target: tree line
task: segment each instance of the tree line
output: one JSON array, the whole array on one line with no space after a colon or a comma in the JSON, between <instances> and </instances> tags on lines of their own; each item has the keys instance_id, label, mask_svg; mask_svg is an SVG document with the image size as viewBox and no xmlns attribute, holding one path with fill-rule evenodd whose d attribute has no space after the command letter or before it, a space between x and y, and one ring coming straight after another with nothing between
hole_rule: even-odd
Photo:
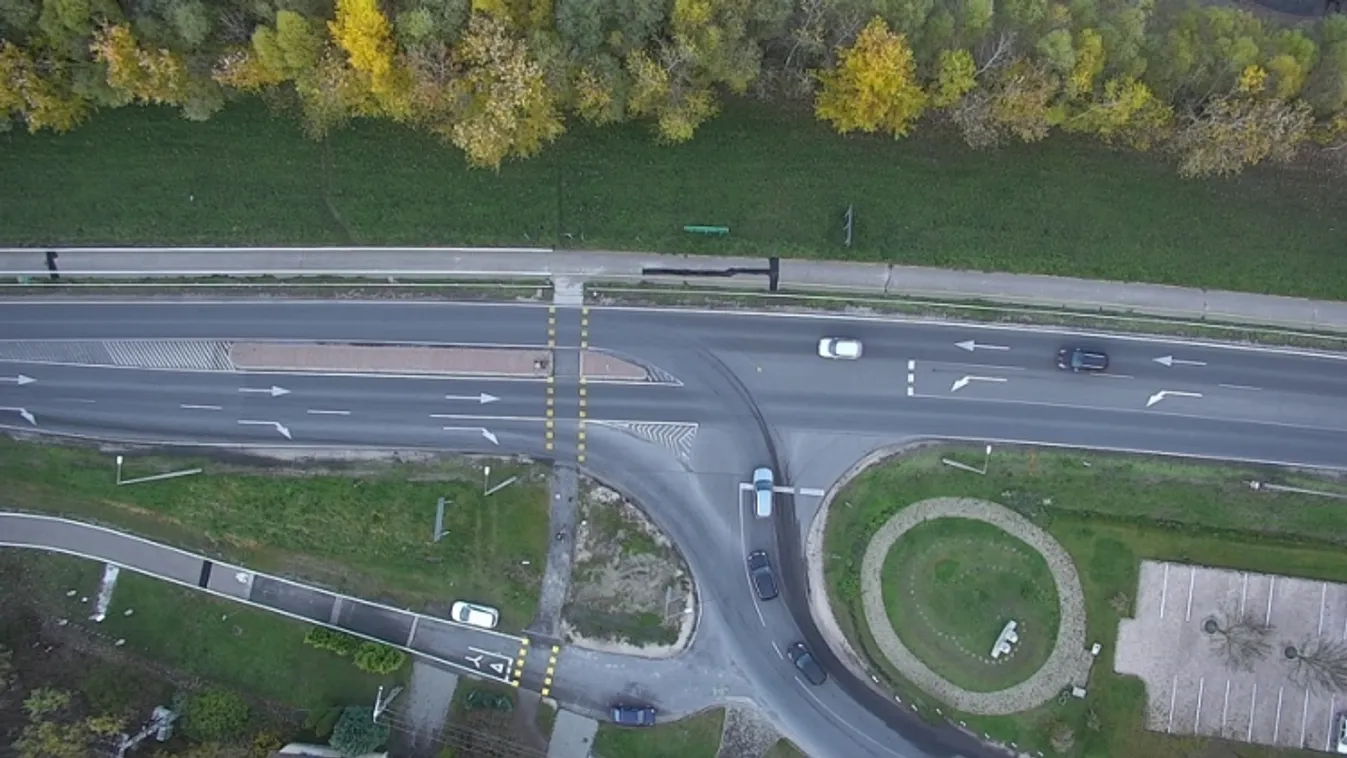
<instances>
[{"instance_id":1,"label":"tree line","mask_svg":"<svg viewBox=\"0 0 1347 758\"><path fill-rule=\"evenodd\" d=\"M434 135L463 152L471 165L489 168L538 154L576 119L596 126L636 120L649 123L655 139L669 144L690 140L730 93L812 102L815 115L841 133L864 132L904 137L925 120L945 120L975 149L1040 140L1055 132L1085 134L1127 149L1172 151L1183 176L1228 175L1267 160L1287 160L1303 148L1337 149L1347 145L1347 14L1332 13L1292 25L1273 23L1238 7L1149 0L511 0L0 0L0 129L69 132L99 109L147 103L174 106L189 120L207 120L238 97L259 97L274 109L296 114L306 134L319 140L355 118L388 119Z\"/></svg>"}]
</instances>

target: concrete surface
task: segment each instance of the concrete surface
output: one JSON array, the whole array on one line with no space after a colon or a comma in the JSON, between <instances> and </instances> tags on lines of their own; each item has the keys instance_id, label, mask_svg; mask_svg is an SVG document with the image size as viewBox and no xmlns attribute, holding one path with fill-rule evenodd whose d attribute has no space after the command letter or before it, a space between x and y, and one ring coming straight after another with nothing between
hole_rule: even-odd
<instances>
[{"instance_id":1,"label":"concrete surface","mask_svg":"<svg viewBox=\"0 0 1347 758\"><path fill-rule=\"evenodd\" d=\"M558 711L547 753L548 758L590 758L594 739L599 724L595 719L582 716L566 710Z\"/></svg>"}]
</instances>

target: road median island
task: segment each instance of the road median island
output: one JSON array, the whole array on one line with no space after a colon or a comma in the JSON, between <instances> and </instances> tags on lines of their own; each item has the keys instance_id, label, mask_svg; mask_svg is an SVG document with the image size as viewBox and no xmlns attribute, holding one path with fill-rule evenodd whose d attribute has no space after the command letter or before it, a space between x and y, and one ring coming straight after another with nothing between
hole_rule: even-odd
<instances>
[{"instance_id":1,"label":"road median island","mask_svg":"<svg viewBox=\"0 0 1347 758\"><path fill-rule=\"evenodd\" d=\"M1347 492L1343 481L1309 472L1199 463L1166 458L1024 448L997 448L982 476L944 464L944 459L980 468L985 460L984 448L935 445L909 445L894 455L877 454L829 495L807 544L812 585L827 596L815 610L821 628L845 639L841 647L905 705L929 719L949 721L987 740L1013 746L1021 753L1094 758L1122 754L1177 758L1216 746L1194 746L1194 736L1180 740L1145 728L1147 702L1144 682L1112 670L1119 623L1134 616L1141 557L1337 581L1347 578L1341 556L1347 537L1340 532L1341 501L1299 493L1256 491L1247 486L1251 479L1315 490ZM1053 567L1059 593L1068 584L1057 571L1070 563L1077 575L1085 615L1073 620L1062 605L1062 637L1083 638L1083 646L1101 645L1098 657L1083 659L1090 671L1083 698L1068 691L1048 691L1048 702L1005 715L979 716L931 693L919 675L891 663L886 648L897 635L934 670L942 662L926 660L934 643L953 645L949 640L911 640L895 619L894 598L912 599L903 590L921 584L924 604L929 618L920 620L973 650L970 640L984 640L987 653L1005 620L986 617L981 629L957 627L953 606L940 610L940 585L957 574L942 553L927 560L894 561L905 540L957 514L920 513L919 509L939 501L985 503L1058 545L1058 556L1016 530L1012 536L1034 547ZM937 534L918 547L966 555L988 573L1007 561L960 543L978 535L967 529L957 534ZM876 538L898 518L910 520L908 536L893 535L893 553ZM967 592L989 594L976 602L996 604L996 580L981 577ZM866 592L881 593L876 608L867 609ZM1033 568L1020 562L1015 573L1033 578ZM1012 582L998 591L1021 593ZM1017 606L1016 615L1033 615Z\"/></svg>"},{"instance_id":2,"label":"road median island","mask_svg":"<svg viewBox=\"0 0 1347 758\"><path fill-rule=\"evenodd\" d=\"M237 369L297 372L331 372L385 374L503 377L540 379L552 375L552 351L544 348L518 347L483 347L322 343L238 342L229 345L229 359ZM650 374L645 368L609 354L585 349L581 354L581 369L583 377L600 381L647 381Z\"/></svg>"}]
</instances>

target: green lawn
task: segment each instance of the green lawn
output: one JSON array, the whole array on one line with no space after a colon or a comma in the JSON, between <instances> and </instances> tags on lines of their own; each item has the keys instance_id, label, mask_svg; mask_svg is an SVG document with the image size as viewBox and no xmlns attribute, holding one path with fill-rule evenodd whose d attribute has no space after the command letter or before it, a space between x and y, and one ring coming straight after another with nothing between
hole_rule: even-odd
<instances>
[{"instance_id":1,"label":"green lawn","mask_svg":"<svg viewBox=\"0 0 1347 758\"><path fill-rule=\"evenodd\" d=\"M1262 170L1234 180L1182 182L1166 158L1117 152L1064 136L989 152L974 152L933 124L907 140L837 136L807 114L757 102L734 101L689 144L670 148L652 144L647 127L632 124L600 130L578 126L539 158L504 166L499 173L466 170L461 156L428 138L385 123L359 123L322 145L303 140L293 122L252 103L235 106L204 124L191 124L165 109L140 108L108 110L69 136L0 134L6 168L0 202L5 212L0 244L167 243L555 244L674 252L772 254L1085 276L1347 299L1347 258L1339 254L1347 195L1327 190L1318 175ZM725 224L733 233L723 241L689 237L680 230L685 224ZM854 246L842 247L841 218L850 203L856 211Z\"/></svg>"},{"instance_id":2,"label":"green lawn","mask_svg":"<svg viewBox=\"0 0 1347 758\"><path fill-rule=\"evenodd\" d=\"M125 638L129 647L146 658L164 662L178 672L270 700L306 709L372 703L378 685L390 686L405 680L411 664L387 678L361 672L351 661L303 644L310 626L270 613L254 609L124 571L120 576L108 615L99 627L109 638Z\"/></svg>"},{"instance_id":3,"label":"green lawn","mask_svg":"<svg viewBox=\"0 0 1347 758\"><path fill-rule=\"evenodd\" d=\"M50 512L109 524L157 539L218 554L260 570L295 575L354 594L419 607L469 597L501 608L503 629L522 629L535 612L548 541L548 508L545 475L535 468L500 462L491 464L494 482L518 474L522 481L486 498L480 466L457 457L424 464L382 465L368 462L314 473L295 471L281 465L156 457L127 457L125 478L195 466L205 467L204 475L119 487L115 485L112 457L88 449L15 442L4 437L0 443L0 507ZM440 543L432 543L436 502L441 495L449 499L444 526L448 533Z\"/></svg>"},{"instance_id":4,"label":"green lawn","mask_svg":"<svg viewBox=\"0 0 1347 758\"><path fill-rule=\"evenodd\" d=\"M1058 593L1045 559L1032 548L993 525L967 519L947 518L924 522L898 538L884 561L882 579L884 602L890 620L904 645L947 681L973 691L989 692L1004 689L1027 679L1047 660L1055 640L1059 622ZM1021 640L1011 655L999 661L990 661L988 652L1007 621L1014 619L1021 627Z\"/></svg>"},{"instance_id":5,"label":"green lawn","mask_svg":"<svg viewBox=\"0 0 1347 758\"><path fill-rule=\"evenodd\" d=\"M725 713L723 709L715 709L671 723L660 724L652 728L621 728L608 724L601 724L594 741L593 751L596 758L715 758L720 745Z\"/></svg>"},{"instance_id":6,"label":"green lawn","mask_svg":"<svg viewBox=\"0 0 1347 758\"><path fill-rule=\"evenodd\" d=\"M1092 671L1086 700L1054 703L1012 717L979 717L951 714L977 732L1052 756L1051 735L1062 728L1072 731L1073 747L1063 755L1082 758L1111 758L1121 753L1158 758L1221 755L1217 744L1193 738L1177 739L1143 730L1146 699L1141 681L1112 674L1110 667L1119 619L1132 613L1139 563L1142 558L1175 560L1347 582L1347 563L1342 557L1347 542L1340 500L1253 492L1245 482L1255 479L1337 490L1343 485L1273 470L1196 464L1174 460L1074 452L997 449L985 477L941 465L942 456L981 466L982 449L930 448L876 467L855 479L834 502L852 506L832 508L826 536L826 574L833 606L842 629L889 683L930 717L936 704L906 681L880 656L864 623L859 600L858 570L869 535L899 508L933 496L981 497L1011 507L1051 533L1072 556L1080 573L1087 606L1087 639L1100 641L1104 649ZM1298 753L1240 744L1241 758L1287 758Z\"/></svg>"}]
</instances>

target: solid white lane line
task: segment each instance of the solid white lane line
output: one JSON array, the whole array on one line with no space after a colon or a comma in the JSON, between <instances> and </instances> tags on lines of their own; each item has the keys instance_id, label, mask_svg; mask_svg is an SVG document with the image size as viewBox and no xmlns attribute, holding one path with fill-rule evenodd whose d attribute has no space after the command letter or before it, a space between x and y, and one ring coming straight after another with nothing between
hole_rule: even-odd
<instances>
[{"instance_id":1,"label":"solid white lane line","mask_svg":"<svg viewBox=\"0 0 1347 758\"><path fill-rule=\"evenodd\" d=\"M311 415L328 415L345 416L350 415L351 412L346 410L332 410L310 409L305 412Z\"/></svg>"},{"instance_id":2,"label":"solid white lane line","mask_svg":"<svg viewBox=\"0 0 1347 758\"><path fill-rule=\"evenodd\" d=\"M222 407L217 405L180 404L180 409L197 410L202 410L217 411L222 410Z\"/></svg>"}]
</instances>

